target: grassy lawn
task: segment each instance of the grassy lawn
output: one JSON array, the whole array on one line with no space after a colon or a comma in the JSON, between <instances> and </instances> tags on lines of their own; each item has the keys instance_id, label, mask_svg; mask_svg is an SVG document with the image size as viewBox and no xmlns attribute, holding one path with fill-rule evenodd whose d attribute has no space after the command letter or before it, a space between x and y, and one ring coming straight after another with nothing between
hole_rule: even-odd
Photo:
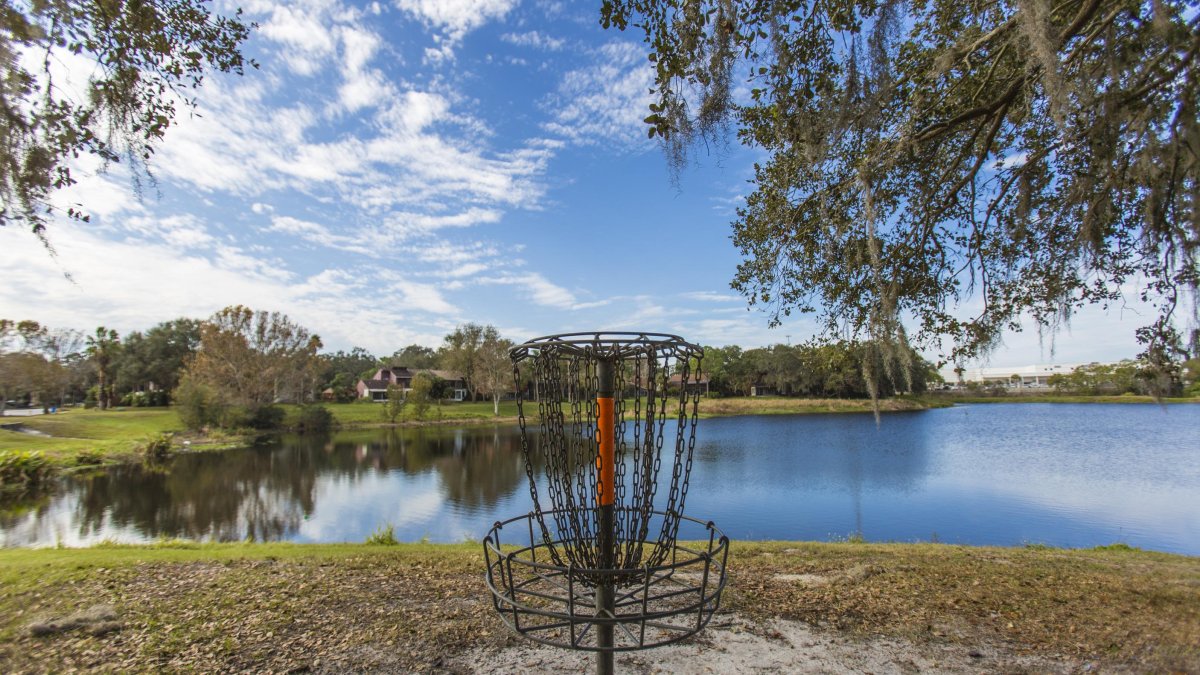
<instances>
[{"instance_id":1,"label":"grassy lawn","mask_svg":"<svg viewBox=\"0 0 1200 675\"><path fill-rule=\"evenodd\" d=\"M0 451L15 450L40 451L55 463L63 463L83 451L94 451L106 456L117 456L134 453L151 438L163 433L182 430L182 426L174 410L166 408L140 408L103 411L80 409L71 409L51 415L0 418L4 424L16 423L49 435L50 438L0 429Z\"/></svg>"},{"instance_id":2,"label":"grassy lawn","mask_svg":"<svg viewBox=\"0 0 1200 675\"><path fill-rule=\"evenodd\" d=\"M401 545L167 544L155 547L106 547L76 550L0 550L0 660L9 672L83 669L227 671L231 670L428 671L459 650L485 645L501 648L515 643L493 612L483 583L480 545ZM1200 559L1117 548L1086 550L978 548L938 545L832 543L734 542L724 608L752 619L784 618L803 621L846 638L884 636L973 647L981 643L1003 643L1020 653L1091 660L1103 670L1188 671L1200 668ZM49 621L89 609L106 617L104 623L57 631Z\"/></svg>"},{"instance_id":3,"label":"grassy lawn","mask_svg":"<svg viewBox=\"0 0 1200 675\"><path fill-rule=\"evenodd\" d=\"M431 405L422 420L416 420L410 407L396 422L403 424L487 421L496 419L491 401L484 402L446 402L439 406ZM388 420L384 416L384 403L329 403L324 406L332 412L337 423L344 427L389 425ZM501 401L499 408L499 418L516 418L517 408L515 401ZM295 415L294 407L289 406L289 415Z\"/></svg>"}]
</instances>

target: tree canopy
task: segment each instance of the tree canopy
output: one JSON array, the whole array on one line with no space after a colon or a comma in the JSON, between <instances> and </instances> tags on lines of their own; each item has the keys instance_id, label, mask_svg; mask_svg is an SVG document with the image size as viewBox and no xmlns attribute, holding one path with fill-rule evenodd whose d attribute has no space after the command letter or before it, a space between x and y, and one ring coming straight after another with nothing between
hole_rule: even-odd
<instances>
[{"instance_id":1,"label":"tree canopy","mask_svg":"<svg viewBox=\"0 0 1200 675\"><path fill-rule=\"evenodd\" d=\"M82 383L80 364L82 360L83 334L73 329L52 329L35 321L0 319L0 412L5 409L10 398L30 403L35 399L44 406L62 402L71 390Z\"/></svg>"},{"instance_id":2,"label":"tree canopy","mask_svg":"<svg viewBox=\"0 0 1200 675\"><path fill-rule=\"evenodd\" d=\"M0 8L0 60L4 65L0 83L0 225L20 220L42 237L51 207L49 197L54 190L76 183L73 161L81 155L92 155L107 163L128 160L135 176L143 175L147 161L177 114L177 105L195 106L194 93L208 71L242 73L247 62L239 51L252 26L240 20L241 10L228 17L210 12L207 0L53 0L37 2L5 3ZM93 70L87 83L65 83L71 62L80 63ZM67 208L67 216L87 220L86 211L78 205Z\"/></svg>"},{"instance_id":3,"label":"tree canopy","mask_svg":"<svg viewBox=\"0 0 1200 675\"><path fill-rule=\"evenodd\" d=\"M145 332L133 331L124 338L123 347L116 369L116 383L119 389L131 390L152 385L162 391L172 391L178 384L180 371L199 346L202 321L180 318L158 324Z\"/></svg>"},{"instance_id":4,"label":"tree canopy","mask_svg":"<svg viewBox=\"0 0 1200 675\"><path fill-rule=\"evenodd\" d=\"M1179 347L1178 323L1195 320L1200 238L1200 12L1183 1L1081 0L831 0L827 2L764 2L760 0L604 0L601 20L605 27L641 29L657 82L647 132L662 139L673 165L683 166L694 143L720 140L731 123L742 143L766 152L755 168L753 188L733 223L733 239L744 257L732 284L778 323L792 312L817 312L829 336L893 345L913 340L957 362L987 354L1007 329L1020 330L1023 317L1052 332L1084 304L1110 305L1136 295L1156 308L1137 336L1152 357L1166 359Z\"/></svg>"},{"instance_id":5,"label":"tree canopy","mask_svg":"<svg viewBox=\"0 0 1200 675\"><path fill-rule=\"evenodd\" d=\"M201 325L199 348L187 362L186 377L192 384L201 384L221 393L228 402L254 410L280 400L304 402L314 389L320 363L316 355L321 346L320 338L279 312L256 311L240 305L228 307L218 312Z\"/></svg>"},{"instance_id":6,"label":"tree canopy","mask_svg":"<svg viewBox=\"0 0 1200 675\"><path fill-rule=\"evenodd\" d=\"M500 347L502 340L497 329L490 325L484 326L474 323L467 323L456 327L454 331L444 336L443 344L440 350L440 361L443 366L462 375L473 395L484 393L490 393L490 388L485 392L483 387L484 367L494 371L494 360L486 357Z\"/></svg>"}]
</instances>

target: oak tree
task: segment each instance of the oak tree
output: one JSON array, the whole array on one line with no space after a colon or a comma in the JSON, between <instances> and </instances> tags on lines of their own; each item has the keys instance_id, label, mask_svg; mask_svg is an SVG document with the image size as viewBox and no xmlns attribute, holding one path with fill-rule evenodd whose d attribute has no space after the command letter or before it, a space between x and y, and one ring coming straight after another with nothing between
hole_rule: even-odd
<instances>
[{"instance_id":1,"label":"oak tree","mask_svg":"<svg viewBox=\"0 0 1200 675\"><path fill-rule=\"evenodd\" d=\"M606 27L637 28L646 39L656 87L647 122L649 135L661 138L674 165L683 166L694 143L719 141L730 124L743 144L763 151L750 192L733 223L733 239L744 257L731 284L778 323L793 312L817 312L828 335L897 346L911 339L957 361L985 355L1007 330L1020 330L1024 318L1051 334L1081 306L1118 304L1133 295L1155 307L1137 334L1151 361L1172 358L1180 342L1176 326L1195 319L1200 237L1200 11L1183 0L831 0L818 2L745 0L604 0L601 21Z\"/></svg>"},{"instance_id":2,"label":"oak tree","mask_svg":"<svg viewBox=\"0 0 1200 675\"><path fill-rule=\"evenodd\" d=\"M186 365L186 378L191 386L202 386L219 393L224 401L253 410L281 400L305 402L315 388L320 364L317 353L321 346L321 339L279 312L256 311L241 305L228 307L216 313L201 325L199 347Z\"/></svg>"},{"instance_id":3,"label":"oak tree","mask_svg":"<svg viewBox=\"0 0 1200 675\"><path fill-rule=\"evenodd\" d=\"M156 144L161 140L180 110L195 107L195 93L209 71L243 73L246 65L256 66L239 51L253 26L241 20L241 9L226 17L210 11L208 0L50 0L30 2L4 3L0 8L0 99L0 225L21 221L46 242L44 230L52 209L50 193L76 182L74 161L82 155L96 156L103 165L126 160L136 178L145 175ZM91 70L87 82L66 83L72 62ZM87 221L86 206L75 205L68 208L65 215Z\"/></svg>"}]
</instances>

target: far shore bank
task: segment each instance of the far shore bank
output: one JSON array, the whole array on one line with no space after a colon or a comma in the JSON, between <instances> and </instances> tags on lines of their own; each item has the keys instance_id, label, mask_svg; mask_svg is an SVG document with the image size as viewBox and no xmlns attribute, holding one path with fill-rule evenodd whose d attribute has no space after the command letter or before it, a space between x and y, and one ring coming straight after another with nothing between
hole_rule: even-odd
<instances>
[{"instance_id":1,"label":"far shore bank","mask_svg":"<svg viewBox=\"0 0 1200 675\"><path fill-rule=\"evenodd\" d=\"M172 541L153 546L109 545L83 549L0 550L0 661L9 672L90 669L145 672L153 670L335 672L378 670L409 672L474 672L494 663L500 671L521 667L532 673L574 670L592 660L563 650L541 649L511 635L493 611L484 583L480 544L212 544ZM940 671L1132 672L1194 672L1200 668L1200 558L1141 551L1118 545L1087 550L979 547L946 545L734 541L729 564L730 579L719 614L704 632L678 646L640 654L648 662L691 664L729 657L729 672L750 672L756 665L797 673L852 668L865 653L873 654L875 670L901 670L897 663L921 664ZM639 655L624 655L617 660L634 670Z\"/></svg>"},{"instance_id":2,"label":"far shore bank","mask_svg":"<svg viewBox=\"0 0 1200 675\"><path fill-rule=\"evenodd\" d=\"M933 393L924 398L933 401L943 401L953 404L998 403L1056 403L1121 404L1177 404L1200 403L1200 397L1168 397L1156 399L1152 396L1128 394L1120 395L1081 395L1046 393L1023 393L1019 394L1003 393L996 395L973 395L957 393Z\"/></svg>"},{"instance_id":3,"label":"far shore bank","mask_svg":"<svg viewBox=\"0 0 1200 675\"><path fill-rule=\"evenodd\" d=\"M252 445L261 435L286 431L297 423L299 406L287 405L282 429L273 431L237 430L212 430L202 433L185 431L173 408L120 408L107 411L70 409L51 414L4 417L0 435L0 456L6 453L37 453L46 465L57 471L95 468L101 466L144 459L152 443L166 438L172 452L216 451ZM1054 394L974 397L957 394L929 394L917 396L898 396L874 402L867 399L810 399L778 396L702 398L697 416L703 418L751 415L861 414L911 412L969 403L1099 403L1176 404L1200 402L1200 398L1155 400L1147 396L1070 396ZM393 422L384 418L382 405L364 403L324 404L332 414L333 429L367 429L500 424L509 425L518 423L516 402L503 400L496 415L491 401L452 403L430 407L423 418L415 419L410 410Z\"/></svg>"}]
</instances>

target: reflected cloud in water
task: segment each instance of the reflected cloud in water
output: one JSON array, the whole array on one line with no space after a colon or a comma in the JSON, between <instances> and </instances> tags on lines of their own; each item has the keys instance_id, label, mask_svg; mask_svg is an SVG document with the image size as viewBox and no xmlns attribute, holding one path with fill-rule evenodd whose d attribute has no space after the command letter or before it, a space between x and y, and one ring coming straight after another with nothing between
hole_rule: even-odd
<instances>
[{"instance_id":1,"label":"reflected cloud in water","mask_svg":"<svg viewBox=\"0 0 1200 675\"><path fill-rule=\"evenodd\" d=\"M1193 451L1200 406L1064 405L983 405L884 416L880 424L864 415L765 416L701 420L686 513L715 521L734 539L828 539L861 533L867 540L919 540L1008 545L1031 542L1088 547L1118 541L1153 549L1200 554L1200 457ZM255 448L178 456L160 469L130 465L66 479L46 493L0 505L0 545L80 545L104 540L147 541L165 537L213 540L361 541L381 526L391 525L400 540L455 541L478 538L495 520L525 513L532 507L518 433L510 425L349 431L326 437L288 436ZM535 452L534 471L540 476L544 465Z\"/></svg>"}]
</instances>

